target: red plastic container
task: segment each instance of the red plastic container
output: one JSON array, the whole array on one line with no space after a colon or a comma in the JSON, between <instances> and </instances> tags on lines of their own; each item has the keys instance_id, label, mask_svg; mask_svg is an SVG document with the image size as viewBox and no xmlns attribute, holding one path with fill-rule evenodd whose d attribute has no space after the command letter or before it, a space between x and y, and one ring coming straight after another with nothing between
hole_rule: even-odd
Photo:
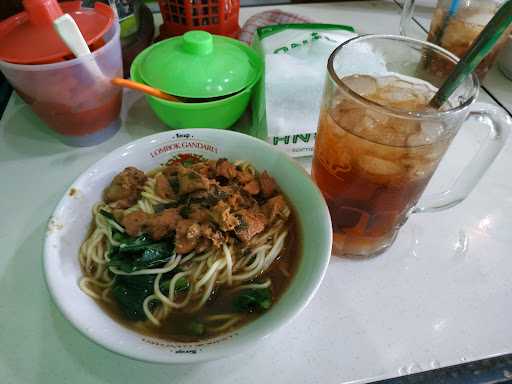
<instances>
[{"instance_id":1,"label":"red plastic container","mask_svg":"<svg viewBox=\"0 0 512 384\"><path fill-rule=\"evenodd\" d=\"M159 5L164 22L161 26L159 39L180 35L191 30L203 30L213 34L221 35L236 38L240 35L239 16L240 0L158 0Z\"/></svg>"}]
</instances>

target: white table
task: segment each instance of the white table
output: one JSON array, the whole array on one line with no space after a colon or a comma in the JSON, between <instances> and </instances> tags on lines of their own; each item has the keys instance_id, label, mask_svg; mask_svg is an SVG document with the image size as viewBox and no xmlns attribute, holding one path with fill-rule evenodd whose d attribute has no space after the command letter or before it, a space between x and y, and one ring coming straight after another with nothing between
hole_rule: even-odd
<instances>
[{"instance_id":1,"label":"white table","mask_svg":"<svg viewBox=\"0 0 512 384\"><path fill-rule=\"evenodd\" d=\"M63 317L51 302L43 280L41 267L42 245L48 217L68 185L88 166L115 148L134 139L165 129L138 95L127 92L123 110L123 127L112 139L96 147L77 149L63 145L50 130L42 126L27 107L17 97L12 98L0 123L0 250L0 382L7 384L44 383L245 383L332 383L363 382L406 374L512 352L512 330L510 322L512 287L511 271L512 185L508 172L512 157L512 146L508 145L471 196L459 206L443 213L417 215L409 220L392 249L380 257L364 261L333 259L321 288L307 309L291 324L246 353L223 360L194 366L158 366L130 360L107 351L81 336ZM284 10L305 15L320 21L354 25L359 32L398 33L399 9L393 2L376 2L279 6ZM456 142L445 163L448 168L455 168L465 161L473 142L465 136ZM508 80L501 80L495 97L510 108L512 96ZM241 9L241 21L266 7ZM491 100L484 92L480 99Z\"/></svg>"}]
</instances>

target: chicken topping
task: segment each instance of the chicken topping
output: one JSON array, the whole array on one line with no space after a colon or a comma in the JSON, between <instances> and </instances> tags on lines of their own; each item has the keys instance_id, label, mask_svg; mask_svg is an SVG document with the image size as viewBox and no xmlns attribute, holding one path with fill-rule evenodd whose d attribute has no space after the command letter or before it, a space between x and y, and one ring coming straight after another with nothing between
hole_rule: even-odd
<instances>
[{"instance_id":1,"label":"chicken topping","mask_svg":"<svg viewBox=\"0 0 512 384\"><path fill-rule=\"evenodd\" d=\"M171 199L175 197L175 194L167 178L162 174L158 174L155 178L155 194L160 197L166 199Z\"/></svg>"},{"instance_id":2,"label":"chicken topping","mask_svg":"<svg viewBox=\"0 0 512 384\"><path fill-rule=\"evenodd\" d=\"M140 194L147 179L147 176L141 171L134 167L127 167L120 173L114 177L110 186L104 191L104 201L114 208L124 209L129 207L136 203L140 196Z\"/></svg>"},{"instance_id":3,"label":"chicken topping","mask_svg":"<svg viewBox=\"0 0 512 384\"><path fill-rule=\"evenodd\" d=\"M116 176L105 192L105 200L110 203L113 209L114 218L123 226L128 235L135 237L145 233L155 240L174 237L177 254L185 254L193 251L200 253L212 247L220 248L227 241L239 241L246 243L280 219L286 220L291 213L284 197L280 194L275 180L265 171L258 175L246 168L239 168L225 159L204 161L194 159L181 162L175 161L167 164L155 178L155 194L161 198L172 201L168 204L161 204L154 214L137 210L127 213L122 210L136 204L147 178L142 172L133 167L127 168Z\"/></svg>"},{"instance_id":4,"label":"chicken topping","mask_svg":"<svg viewBox=\"0 0 512 384\"><path fill-rule=\"evenodd\" d=\"M257 212L253 210L241 210L237 215L240 223L235 229L235 234L241 241L246 242L250 241L253 237L264 230L267 221L265 217L261 212Z\"/></svg>"}]
</instances>

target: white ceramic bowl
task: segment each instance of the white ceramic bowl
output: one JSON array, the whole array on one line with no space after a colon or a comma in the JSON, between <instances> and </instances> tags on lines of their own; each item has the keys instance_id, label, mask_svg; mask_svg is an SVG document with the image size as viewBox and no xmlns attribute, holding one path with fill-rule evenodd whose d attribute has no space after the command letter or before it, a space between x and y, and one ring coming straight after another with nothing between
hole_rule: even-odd
<instances>
[{"instance_id":1,"label":"white ceramic bowl","mask_svg":"<svg viewBox=\"0 0 512 384\"><path fill-rule=\"evenodd\" d=\"M140 360L165 363L185 363L211 360L238 352L254 344L291 320L308 304L320 284L327 267L331 251L332 233L328 209L319 191L301 167L287 156L262 141L236 132L207 129L191 129L165 132L143 138L121 147L99 161L79 176L66 192L49 221L44 251L44 271L51 296L66 318L82 333L97 343L112 351ZM178 153L194 153L210 158L246 159L253 163L257 169L270 171L296 211L302 243L300 263L289 287L277 303L266 313L256 320L231 333L204 342L190 343L169 342L142 335L124 327L112 319L89 297L80 290L78 284L81 272L78 260L78 248L85 238L91 221L91 207L101 199L102 192L116 174L128 166L134 166L145 171L151 170Z\"/></svg>"}]
</instances>

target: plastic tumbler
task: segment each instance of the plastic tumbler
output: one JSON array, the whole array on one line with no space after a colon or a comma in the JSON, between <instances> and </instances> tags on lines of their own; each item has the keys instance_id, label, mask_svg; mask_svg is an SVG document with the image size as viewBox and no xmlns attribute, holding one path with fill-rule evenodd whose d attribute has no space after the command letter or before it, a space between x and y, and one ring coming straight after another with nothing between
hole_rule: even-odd
<instances>
[{"instance_id":1,"label":"plastic tumbler","mask_svg":"<svg viewBox=\"0 0 512 384\"><path fill-rule=\"evenodd\" d=\"M464 56L480 33L498 10L506 1L502 0L437 0L437 5L433 14L427 41L445 48L460 58ZM498 54L505 44L507 33L505 33L492 50L482 61L476 69L477 76L482 81L496 59ZM413 13L416 0L405 0L400 24L401 35L414 36L411 26ZM445 74L450 73L454 65L445 65L446 63L433 60L431 64L434 69Z\"/></svg>"},{"instance_id":2,"label":"plastic tumbler","mask_svg":"<svg viewBox=\"0 0 512 384\"><path fill-rule=\"evenodd\" d=\"M62 135L62 140L68 144L78 146L94 145L112 136L119 128L119 114L121 105L122 95L120 88L111 84L109 79L122 75L122 62L120 38L120 28L118 22L113 22L108 30L103 36L103 45L87 56L46 64L18 64L0 61L0 69L22 99L29 105L39 118L51 128ZM104 76L98 76L91 72L91 61L95 61Z\"/></svg>"}]
</instances>

